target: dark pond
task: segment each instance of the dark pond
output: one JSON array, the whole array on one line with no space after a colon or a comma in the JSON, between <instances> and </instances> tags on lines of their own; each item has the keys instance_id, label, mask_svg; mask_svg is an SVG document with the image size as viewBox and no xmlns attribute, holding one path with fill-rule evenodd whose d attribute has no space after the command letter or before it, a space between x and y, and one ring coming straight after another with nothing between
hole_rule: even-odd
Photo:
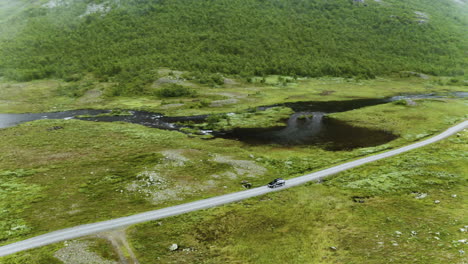
<instances>
[{"instance_id":1,"label":"dark pond","mask_svg":"<svg viewBox=\"0 0 468 264\"><path fill-rule=\"evenodd\" d=\"M299 112L292 115L287 122L287 126L283 127L263 128L242 128L224 132L213 132L215 136L222 137L222 138L239 140L252 145L275 144L286 146L303 145L318 145L329 150L348 150L361 147L368 147L380 145L388 142L396 138L394 134L384 131L352 126L352 125L338 120L327 118L323 112Z\"/></svg>"},{"instance_id":2,"label":"dark pond","mask_svg":"<svg viewBox=\"0 0 468 264\"><path fill-rule=\"evenodd\" d=\"M331 150L347 150L355 148L376 146L389 142L397 137L389 132L353 126L347 123L325 117L327 113L341 112L368 106L376 105L404 99L415 99L448 97L431 94L423 95L405 95L382 99L359 99L344 101L310 102L298 102L258 107L257 111L261 111L276 106L286 106L291 108L296 112L285 122L285 126L269 128L244 128L227 131L200 131L205 134L211 134L215 137L237 140L253 145L268 144L275 144L288 146L299 145L318 145ZM112 110L74 110L69 111L50 113L12 114L0 114L0 128L10 127L25 122L42 119L76 119L103 122L114 122L118 121L138 124L150 127L171 130L179 130L183 127L189 127L188 120L192 123L202 122L206 119L207 115L179 117L168 117L160 114L142 111L128 111L126 115L105 115L112 114ZM454 97L468 97L467 92L461 92L448 95ZM188 125L180 125L186 123Z\"/></svg>"}]
</instances>

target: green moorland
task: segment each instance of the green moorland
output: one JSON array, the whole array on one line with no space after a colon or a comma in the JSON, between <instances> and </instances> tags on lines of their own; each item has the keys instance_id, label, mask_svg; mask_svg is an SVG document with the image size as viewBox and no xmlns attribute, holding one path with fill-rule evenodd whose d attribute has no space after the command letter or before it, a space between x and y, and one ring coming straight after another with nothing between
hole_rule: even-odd
<instances>
[{"instance_id":1,"label":"green moorland","mask_svg":"<svg viewBox=\"0 0 468 264\"><path fill-rule=\"evenodd\" d=\"M458 241L464 239L466 233L459 231L467 225L466 186L467 175L466 158L468 132L463 132L441 142L403 155L338 174L320 184L310 184L238 203L150 223L135 226L128 231L133 249L141 263L364 263L457 263L463 263L465 244ZM61 263L51 256L54 252L63 247L63 243L3 258L0 263ZM108 256L109 247L103 245L92 248L104 256ZM180 251L171 252L167 249L173 243L178 243Z\"/></svg>"},{"instance_id":2,"label":"green moorland","mask_svg":"<svg viewBox=\"0 0 468 264\"><path fill-rule=\"evenodd\" d=\"M367 80L356 78L326 77L316 78L293 78L288 76L272 75L263 77L243 78L219 75L219 83L202 81L196 73L176 71L165 69L158 69L157 78L146 88L147 94L140 95L136 94L125 96L113 96L111 91L120 84L109 81L104 82L93 75L89 74L79 80L69 80L65 81L52 79L23 82L0 80L0 113L50 112L77 109L124 109L143 110L162 113L173 116L182 116L204 114L238 112L252 110L257 106L272 105L285 102L310 101L336 101L369 98L382 98L402 94L421 94L460 91L466 91L467 82L459 78L449 77L423 77L429 79L424 79L405 72L399 74Z\"/></svg>"},{"instance_id":3,"label":"green moorland","mask_svg":"<svg viewBox=\"0 0 468 264\"><path fill-rule=\"evenodd\" d=\"M285 106L259 111L255 107L297 101L334 101L379 98L408 93L447 93L468 90L466 77L467 3L460 0L305 1L299 0L202 0L198 1L106 0L0 0L0 113L48 112L79 109L111 109L113 114L125 115L127 110L144 110L174 116L213 114L200 128L215 129L279 125L293 111ZM127 123L99 123L76 120L39 120L0 130L0 245L63 228L132 214L241 190L243 180L260 187L275 177L290 178L417 141L437 133L467 118L467 99L449 97L429 100L399 101L326 116L357 126L389 131L399 137L381 146L341 151L331 151L318 146L249 145L236 141L192 135L195 129L178 132L160 130ZM141 263L445 263L466 263L464 236L459 229L466 225L466 159L467 133L463 132L444 141L404 155L342 173L319 184L311 184L234 204L163 220L162 224L150 223L135 226L126 231L131 247ZM130 247L114 253L108 237L98 236L49 246L0 258L1 264L36 264L63 263L59 259L67 248L77 254L98 253L103 259L118 260L118 254L130 256ZM174 242L180 245L180 250L170 252L167 247Z\"/></svg>"},{"instance_id":4,"label":"green moorland","mask_svg":"<svg viewBox=\"0 0 468 264\"><path fill-rule=\"evenodd\" d=\"M103 220L240 190L243 179L255 186L263 185L274 177L290 178L384 150L410 143L436 133L466 118L466 99L444 98L435 100L416 100L416 106L396 102L333 114L329 117L369 127L385 129L400 137L384 145L347 151L330 151L314 146L283 147L279 146L250 146L239 142L221 139L205 140L177 132L164 131L127 123L99 123L76 120L39 120L0 130L0 175L1 179L0 198L0 245L58 229ZM132 229L131 243L142 263L151 262L153 252L167 261L180 262L206 259L215 263L225 257L225 261L254 263L266 260L260 252L246 254L243 250L254 244L259 246L259 237L243 237L244 242L238 243L237 231L247 235L249 224L257 231L267 225L269 232L259 234L261 241L279 239L271 230L283 222L282 234L294 230L305 235L302 246L289 247L285 241L278 243L288 251L307 252L297 256L306 259L318 256L304 249L306 245L331 257L340 256L342 262L355 261L358 253L374 242L364 239L367 226L358 224L370 217L374 224L368 226L370 233L387 213L389 225L376 235L391 237L390 228L402 229L416 211L423 214L421 228L433 224L423 221L426 217L441 225L440 239L455 239L455 226L441 220L443 215L455 219L459 213L458 200L463 197L463 172L467 168L459 160L466 145L466 133L439 144L447 147L447 153L432 146L408 156L422 159L420 170L413 170L410 165L398 165L405 170L392 173L392 165L384 165L381 172L372 165L338 176L322 185L306 186L233 205L176 218L173 223L164 221L160 242L156 243L136 229ZM262 122L262 115L249 113L248 107L290 101L317 100L323 101L381 97L403 93L425 93L433 91L466 91L466 86L453 86L450 78L378 78L371 80L335 78L301 79L286 82L287 77L271 76L247 81L233 79L219 87L196 83L189 87L197 92L174 97L162 97L159 91L153 96L111 97L105 96L106 82L80 95L66 94L68 85L80 84L49 80L22 83L2 81L0 112L46 111L87 108L143 109L178 115L189 114L237 112L246 119L245 123L239 122L238 127ZM443 201L446 177L452 191L459 194L452 207L442 207L433 218L427 210L432 202L420 203L409 196L412 191L429 192L436 198ZM0 259L0 263L54 263L53 252L63 247L62 243ZM185 254L163 252L171 235L173 240L182 236L180 244L187 247L195 247L198 251ZM302 213L328 225L323 229L315 224L303 233L301 228L311 223L303 221L289 227ZM416 247L429 245L425 237L412 238L410 246L394 238L409 255ZM427 151L455 161L444 163L448 173L435 173L446 170L431 163L425 168L427 162L440 160ZM213 224L210 229L179 235L193 225L201 226ZM161 231L148 224L140 228L149 234ZM349 196L367 197L364 204L353 203ZM93 250L109 255L101 242ZM247 221L251 209L263 213ZM448 250L444 257L453 258L447 243L440 247ZM158 91L168 86L155 83L152 89ZM384 247L374 250L386 250L391 240L387 239ZM328 246L336 246L340 251L328 251ZM351 240L356 247L346 246L346 240ZM273 121L270 111L263 118ZM420 175L428 175L429 179L413 178ZM183 81L180 86L188 86L193 82ZM282 206L270 215L273 206ZM307 202L299 202L299 197L307 197ZM217 227L230 229L225 234ZM227 209L237 212L224 215ZM343 210L343 214L337 215L336 209ZM226 221L224 227L216 221ZM236 228L233 223L245 223ZM420 253L415 259L425 259ZM335 225L333 220L345 221ZM286 238L298 237L296 233ZM397 260L399 255L396 250L394 255Z\"/></svg>"},{"instance_id":5,"label":"green moorland","mask_svg":"<svg viewBox=\"0 0 468 264\"><path fill-rule=\"evenodd\" d=\"M48 78L75 80L85 78L86 73L92 73L101 80L118 83L108 91L114 95L148 94L148 85L158 78L156 69L163 66L182 70L197 71L203 82L217 81L216 73L241 75L246 77L276 74L286 74L292 76L359 76L363 78L372 78L379 75L404 71L412 71L435 75L463 76L467 66L464 51L466 47L467 5L464 1L444 0L437 1L423 0L404 1L400 0L368 1L338 0L329 1L271 0L188 1L176 0L169 1L135 0L128 1L106 0L77 1L73 0L20 0L16 1L0 0L0 76L20 81Z\"/></svg>"},{"instance_id":6,"label":"green moorland","mask_svg":"<svg viewBox=\"0 0 468 264\"><path fill-rule=\"evenodd\" d=\"M466 242L460 241L466 238L467 214L467 193L468 168L466 164L467 155L468 131L443 141L415 151L338 174L320 184L311 184L221 207L188 214L163 220L162 223L152 222L135 226L128 231L134 248L140 261L144 263L374 263L463 263L466 259ZM173 243L180 245L180 250L172 252L167 248Z\"/></svg>"}]
</instances>

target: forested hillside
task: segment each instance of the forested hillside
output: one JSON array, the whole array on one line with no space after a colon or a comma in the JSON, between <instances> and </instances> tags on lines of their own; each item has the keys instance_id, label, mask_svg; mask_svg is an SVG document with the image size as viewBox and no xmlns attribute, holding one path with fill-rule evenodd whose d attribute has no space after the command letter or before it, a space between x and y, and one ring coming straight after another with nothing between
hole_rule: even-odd
<instances>
[{"instance_id":1,"label":"forested hillside","mask_svg":"<svg viewBox=\"0 0 468 264\"><path fill-rule=\"evenodd\" d=\"M254 75L279 74L306 76L356 76L367 77L399 71L416 71L436 75L463 75L466 68L466 48L468 21L466 14L468 3L462 0L364 0L199 0L195 1L179 0L89 0L85 1L63 0L40 1L26 0L11 1L0 0L0 75L17 80L28 80L52 77L66 78L89 72L103 79L112 78L118 82L137 82L143 84L154 79L156 67L169 67L175 69L206 72L216 72L246 76Z\"/></svg>"}]
</instances>

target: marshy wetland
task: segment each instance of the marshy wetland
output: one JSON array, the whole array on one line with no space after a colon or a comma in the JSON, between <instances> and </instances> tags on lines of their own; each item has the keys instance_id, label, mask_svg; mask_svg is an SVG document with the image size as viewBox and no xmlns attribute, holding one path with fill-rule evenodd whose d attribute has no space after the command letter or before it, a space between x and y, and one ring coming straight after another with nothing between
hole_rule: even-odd
<instances>
[{"instance_id":1,"label":"marshy wetland","mask_svg":"<svg viewBox=\"0 0 468 264\"><path fill-rule=\"evenodd\" d=\"M62 119L67 120L74 119L99 122L126 122L159 129L179 131L201 135L208 135L221 138L238 140L247 144L258 145L264 144L290 146L297 145L318 145L333 150L343 150L357 148L377 146L388 142L398 137L387 131L355 126L349 123L326 117L328 113L344 112L370 106L400 101L403 105L411 103L413 99L437 99L450 97L455 98L463 98L467 97L466 93L460 92L454 92L447 95L431 94L400 95L382 99L360 99L340 101L304 102L281 103L269 106L261 106L238 113L232 113L189 116L164 116L163 114L144 111L126 110L75 110L45 113L5 114L0 114L0 128L5 128L25 122L44 119ZM242 127L253 114L262 118L264 111L273 110L276 127L270 121L266 127ZM283 112L274 112L281 107L289 109L293 112L289 117ZM231 120L236 118L240 119L239 125L231 125ZM224 121L228 126L220 125ZM215 122L210 121L214 116Z\"/></svg>"},{"instance_id":2,"label":"marshy wetland","mask_svg":"<svg viewBox=\"0 0 468 264\"><path fill-rule=\"evenodd\" d=\"M161 98L147 96L110 98L105 96L105 85L99 84L79 97L52 96L69 84L57 81L40 81L25 83L2 83L0 109L3 124L0 130L1 206L0 245L54 230L160 208L244 189L241 182L248 181L254 187L264 185L275 177L291 178L361 157L414 142L437 133L467 117L466 97L449 94L467 90L462 86L448 86L416 78L379 78L375 80L355 81L337 78L305 79L284 86L273 75L263 84L238 81L220 87L196 86L197 97ZM191 263L208 259L214 263L224 261L224 257L245 263L268 263L273 255L276 261L285 260L266 249L253 246L259 240L291 244L293 248L303 248L295 261L305 257L313 259L330 258L359 263L359 252L370 250L377 255L390 255L399 263L406 263L410 257L397 253L401 251L418 253L434 248L434 236L439 236L442 245L436 251L441 261L461 260L459 253L463 245L451 243L463 239L457 230L466 222L463 214L466 192L461 186L466 179L466 132L419 151L340 174L321 184L313 184L219 208L148 224L132 227L127 232L128 240L140 263L149 262L160 257L162 262ZM0 263L59 263L53 255L66 246L63 242L2 258ZM89 244L88 250L108 259L117 259L111 245L99 238L89 237L81 240ZM443 96L424 98L393 98L404 94L430 94L441 91ZM379 141L372 142L368 131L382 133ZM429 200L414 199L415 193L428 193ZM283 141L282 135L292 135L301 142ZM315 235L297 240L305 228ZM167 249L173 243L179 243L181 250L172 252ZM443 202L436 208L433 202L435 198ZM268 209L275 205L281 207L273 213ZM346 138L362 138L355 144ZM402 237L395 237L395 230L403 233ZM420 235L414 238L410 231L417 231ZM376 257L368 263L380 263ZM203 230L195 226L207 226Z\"/></svg>"}]
</instances>

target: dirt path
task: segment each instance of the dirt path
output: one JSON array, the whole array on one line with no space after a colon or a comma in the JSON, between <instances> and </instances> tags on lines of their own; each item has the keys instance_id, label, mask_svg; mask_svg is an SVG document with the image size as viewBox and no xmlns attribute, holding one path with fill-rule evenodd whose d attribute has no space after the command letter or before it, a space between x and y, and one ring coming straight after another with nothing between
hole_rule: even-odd
<instances>
[{"instance_id":1,"label":"dirt path","mask_svg":"<svg viewBox=\"0 0 468 264\"><path fill-rule=\"evenodd\" d=\"M139 264L139 263L134 253L127 240L126 231L125 229L116 229L118 230L113 230L106 232L101 233L96 236L110 241L119 257L120 264Z\"/></svg>"}]
</instances>

